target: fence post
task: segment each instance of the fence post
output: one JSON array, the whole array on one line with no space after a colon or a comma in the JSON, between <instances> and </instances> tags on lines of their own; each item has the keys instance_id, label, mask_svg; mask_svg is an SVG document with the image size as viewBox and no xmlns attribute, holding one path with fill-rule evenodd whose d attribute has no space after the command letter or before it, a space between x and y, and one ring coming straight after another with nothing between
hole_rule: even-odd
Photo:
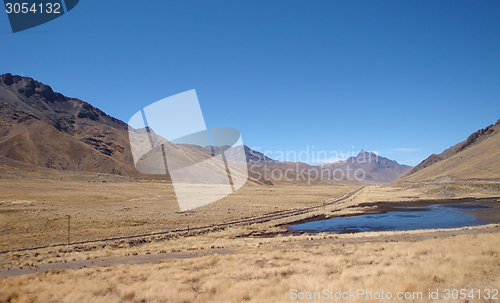
<instances>
[{"instance_id":1,"label":"fence post","mask_svg":"<svg viewBox=\"0 0 500 303\"><path fill-rule=\"evenodd\" d=\"M67 215L68 223L68 244L67 242L68 249L69 251L70 241L70 215Z\"/></svg>"}]
</instances>

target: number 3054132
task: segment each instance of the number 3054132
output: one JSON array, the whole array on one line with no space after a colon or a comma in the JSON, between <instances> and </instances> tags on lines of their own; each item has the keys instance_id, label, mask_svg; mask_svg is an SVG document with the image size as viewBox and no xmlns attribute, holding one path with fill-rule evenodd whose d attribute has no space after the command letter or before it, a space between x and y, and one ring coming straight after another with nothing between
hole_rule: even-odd
<instances>
[{"instance_id":1,"label":"number 3054132","mask_svg":"<svg viewBox=\"0 0 500 303\"><path fill-rule=\"evenodd\" d=\"M54 14L58 14L62 12L60 3L38 3L40 4L35 3L31 4L25 3L6 3L6 12L9 14L13 13L16 14L40 13Z\"/></svg>"}]
</instances>

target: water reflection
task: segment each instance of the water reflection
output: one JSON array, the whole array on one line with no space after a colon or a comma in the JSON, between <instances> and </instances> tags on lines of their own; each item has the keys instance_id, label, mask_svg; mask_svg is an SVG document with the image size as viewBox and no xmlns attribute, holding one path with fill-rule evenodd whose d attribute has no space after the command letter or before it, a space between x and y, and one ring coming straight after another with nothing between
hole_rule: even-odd
<instances>
[{"instance_id":1,"label":"water reflection","mask_svg":"<svg viewBox=\"0 0 500 303\"><path fill-rule=\"evenodd\" d=\"M487 205L483 205L479 202L473 203L454 203L436 204L421 206L412 206L396 205L388 207L384 206L387 212L375 214L367 214L349 217L341 217L303 223L289 226L289 229L293 231L301 231L309 233L318 233L322 232L335 233L353 233L369 231L401 231L423 229L458 228L468 226L473 226L482 225L490 223L498 223L498 217L500 214L500 207L492 207L487 200ZM496 212L496 216L492 216L491 211Z\"/></svg>"}]
</instances>

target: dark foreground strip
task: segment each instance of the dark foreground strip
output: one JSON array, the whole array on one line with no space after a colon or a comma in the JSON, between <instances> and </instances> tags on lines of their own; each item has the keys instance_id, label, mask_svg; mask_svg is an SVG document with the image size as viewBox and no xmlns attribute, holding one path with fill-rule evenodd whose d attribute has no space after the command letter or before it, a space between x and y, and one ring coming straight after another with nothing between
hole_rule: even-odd
<instances>
[{"instance_id":1,"label":"dark foreground strip","mask_svg":"<svg viewBox=\"0 0 500 303\"><path fill-rule=\"evenodd\" d=\"M125 256L93 259L62 262L43 264L32 266L13 267L9 269L5 268L0 269L0 278L10 277L47 271L57 271L79 269L98 266L101 267L106 267L123 264L133 264L156 263L162 260L175 259L185 259L217 254L223 255L235 253L233 249L222 249L212 249L184 252L176 252L153 254Z\"/></svg>"}]
</instances>

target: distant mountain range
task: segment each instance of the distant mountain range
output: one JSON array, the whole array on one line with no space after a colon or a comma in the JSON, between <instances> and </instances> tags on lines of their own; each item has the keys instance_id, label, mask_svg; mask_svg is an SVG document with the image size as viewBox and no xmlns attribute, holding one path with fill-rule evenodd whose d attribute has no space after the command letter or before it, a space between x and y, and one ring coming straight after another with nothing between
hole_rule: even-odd
<instances>
[{"instance_id":1,"label":"distant mountain range","mask_svg":"<svg viewBox=\"0 0 500 303\"><path fill-rule=\"evenodd\" d=\"M405 165L397 163L397 162L378 155L372 152L366 152L362 150L357 156L353 156L345 160L324 165L322 166L334 172L337 171L336 176L338 179L341 172L346 172L351 169L353 175L350 177L356 180L360 178L363 179L362 183L373 183L377 184L390 182L413 167Z\"/></svg>"},{"instance_id":2,"label":"distant mountain range","mask_svg":"<svg viewBox=\"0 0 500 303\"><path fill-rule=\"evenodd\" d=\"M85 171L121 175L142 178L169 178L168 174L154 176L141 174L135 168L129 143L128 125L122 121L110 116L86 102L75 98L70 98L53 91L51 87L28 77L14 76L8 73L0 76L0 162L11 164L13 160L29 165L60 170ZM388 183L411 168L410 167L365 151L344 161L316 166L312 166L304 163L276 161L246 146L230 150L234 153L245 153L248 164L249 181L264 184L303 184L356 183ZM203 147L186 144L179 144L174 147L179 156L194 162L201 161L219 153L228 147Z\"/></svg>"}]
</instances>

